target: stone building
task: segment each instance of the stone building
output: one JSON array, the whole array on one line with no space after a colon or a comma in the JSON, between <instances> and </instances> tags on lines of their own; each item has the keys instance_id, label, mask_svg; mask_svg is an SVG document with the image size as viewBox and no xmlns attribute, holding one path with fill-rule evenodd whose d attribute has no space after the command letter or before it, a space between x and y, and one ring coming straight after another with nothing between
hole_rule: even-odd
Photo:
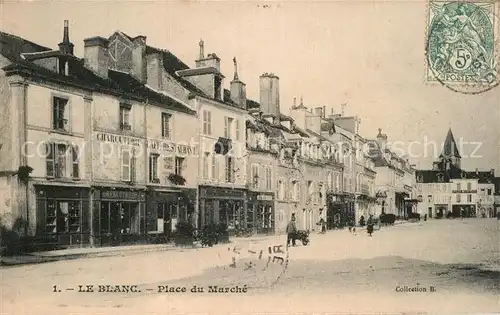
<instances>
[{"instance_id":1,"label":"stone building","mask_svg":"<svg viewBox=\"0 0 500 315\"><path fill-rule=\"evenodd\" d=\"M461 156L451 129L449 129L440 155L438 160L433 163L433 168L429 170L415 170L418 199L422 201L418 205L418 212L422 215L426 214L430 218L440 218L450 215L454 217L479 217L483 216L488 217L494 216L494 191L495 177L494 170L486 171L466 171L461 168Z\"/></svg>"},{"instance_id":2,"label":"stone building","mask_svg":"<svg viewBox=\"0 0 500 315\"><path fill-rule=\"evenodd\" d=\"M93 37L85 40L85 55L83 59L73 55L73 45L69 39L69 24L66 20L63 38L58 50L53 50L2 32L2 66L8 85L7 93L13 96L5 101L2 129L7 132L2 147L2 194L7 196L9 206L2 209L2 218L10 218L4 223L26 235L36 236L37 241L72 246L128 244L147 241L172 229L176 220L186 219L195 211L191 196L195 194L197 168L196 145L188 141L197 134L197 118L192 106L183 100L158 91L147 84L147 54L149 47L144 36L133 38L117 31L109 38ZM192 133L181 132L181 126L186 126ZM15 148L26 148L25 152L15 152ZM15 222L27 222L22 229Z\"/></svg>"}]
</instances>

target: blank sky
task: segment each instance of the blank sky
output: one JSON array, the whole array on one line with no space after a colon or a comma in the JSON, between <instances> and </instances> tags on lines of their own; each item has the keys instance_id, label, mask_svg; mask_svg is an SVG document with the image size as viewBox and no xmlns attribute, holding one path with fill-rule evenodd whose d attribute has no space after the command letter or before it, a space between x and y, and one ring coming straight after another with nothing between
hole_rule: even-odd
<instances>
[{"instance_id":1,"label":"blank sky","mask_svg":"<svg viewBox=\"0 0 500 315\"><path fill-rule=\"evenodd\" d=\"M378 1L268 2L266 7L250 1L204 2L91 1L45 2L32 1L20 3L6 2L1 7L1 29L44 45L56 48L62 37L63 19L70 19L70 36L75 45L75 53L83 58L83 39L92 36L108 36L118 29L130 35L146 35L148 45L169 49L192 67L198 54L198 41L203 37L206 53L214 52L222 58L222 71L227 76L226 88L232 76L232 57L237 56L239 76L247 85L247 95L254 100L259 100L259 75L271 71L280 77L282 111L287 114L294 98L303 96L306 107L324 106L339 113L341 103L348 103L345 110L347 115L359 115L362 121L360 132L364 137L375 138L378 127L388 134L389 141L420 142L412 147L413 152L423 155L423 141L442 143L450 126L456 139L469 143L464 145L461 154L469 156L477 145L472 142L482 143L474 158L464 158L463 164L465 168L500 169L500 87L479 95L465 95L453 92L439 85L431 85L425 82L425 60L424 51L427 14L427 1ZM429 154L412 159L420 168L428 168L436 157Z\"/></svg>"}]
</instances>

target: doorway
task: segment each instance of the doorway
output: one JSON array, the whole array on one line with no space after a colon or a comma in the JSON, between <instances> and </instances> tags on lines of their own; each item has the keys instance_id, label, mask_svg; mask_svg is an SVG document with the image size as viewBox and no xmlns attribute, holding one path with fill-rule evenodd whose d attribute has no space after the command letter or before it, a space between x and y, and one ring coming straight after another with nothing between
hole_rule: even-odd
<instances>
[{"instance_id":1,"label":"doorway","mask_svg":"<svg viewBox=\"0 0 500 315\"><path fill-rule=\"evenodd\" d=\"M157 203L157 223L158 231L163 233L167 239L167 240L171 238L173 227L173 220L171 220L175 217L176 211L176 207L174 204L162 203Z\"/></svg>"}]
</instances>

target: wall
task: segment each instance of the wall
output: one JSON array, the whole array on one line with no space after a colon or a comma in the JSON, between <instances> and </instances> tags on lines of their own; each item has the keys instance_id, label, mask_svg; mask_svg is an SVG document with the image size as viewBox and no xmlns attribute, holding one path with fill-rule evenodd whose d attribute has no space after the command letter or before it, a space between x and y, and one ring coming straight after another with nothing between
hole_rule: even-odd
<instances>
[{"instance_id":1,"label":"wall","mask_svg":"<svg viewBox=\"0 0 500 315\"><path fill-rule=\"evenodd\" d=\"M174 172L174 168L170 168L165 158L172 157L175 155L185 158L182 174L186 181L185 187L195 188L197 184L199 151L198 134L199 130L198 117L195 115L190 115L174 111L168 110L155 106L149 105L146 110L147 132L148 143L147 156L152 152L160 154L158 161L158 174L161 185L171 185L167 178L170 173ZM162 113L166 113L171 115L170 122L171 124L170 129L171 135L170 139L162 139ZM152 143L163 144L171 144L177 147L176 152L155 149ZM179 149L184 146L190 148L187 152ZM144 171L149 175L149 167ZM149 165L149 158L146 163Z\"/></svg>"},{"instance_id":2,"label":"wall","mask_svg":"<svg viewBox=\"0 0 500 315\"><path fill-rule=\"evenodd\" d=\"M200 147L199 169L202 170L203 164L203 156L205 152L213 154L215 144L220 137L224 137L224 130L225 124L224 120L226 116L234 118L233 127L232 149L229 154L233 156L235 161L234 168L235 183L226 183L224 171L225 165L225 157L219 154L215 154L217 161L219 173L216 180L212 180L212 175L209 180L201 178L202 172L199 172L198 180L200 184L217 185L226 187L244 188L246 183L246 142L245 111L212 101L203 98L199 98L196 105L198 109L198 127L200 131L199 135ZM211 112L211 135L203 134L203 112L206 110ZM239 120L239 140L235 138L236 120Z\"/></svg>"},{"instance_id":3,"label":"wall","mask_svg":"<svg viewBox=\"0 0 500 315\"><path fill-rule=\"evenodd\" d=\"M136 168L135 183L146 184L147 176L146 170L148 158L146 154L145 127L145 108L144 104L138 103L132 103L130 119L131 125L131 131L123 131L119 129L119 100L110 96L98 95L94 95L93 100L93 123L94 129L92 133L91 139L93 155L92 158L94 180L104 182L121 182L121 150L126 148L133 149L136 155L135 170Z\"/></svg>"},{"instance_id":4,"label":"wall","mask_svg":"<svg viewBox=\"0 0 500 315\"><path fill-rule=\"evenodd\" d=\"M11 136L12 130L10 107L11 105L11 95L12 95L8 80L5 75L4 71L0 69L0 171L12 170L10 163L12 159L12 149L13 149Z\"/></svg>"}]
</instances>

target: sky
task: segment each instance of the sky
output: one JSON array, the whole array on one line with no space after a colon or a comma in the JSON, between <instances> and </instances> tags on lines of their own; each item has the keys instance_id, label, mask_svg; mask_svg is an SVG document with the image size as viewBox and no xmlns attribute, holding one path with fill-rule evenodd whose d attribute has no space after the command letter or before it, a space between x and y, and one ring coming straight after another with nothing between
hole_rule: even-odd
<instances>
[{"instance_id":1,"label":"sky","mask_svg":"<svg viewBox=\"0 0 500 315\"><path fill-rule=\"evenodd\" d=\"M357 115L361 120L359 134L369 139L375 139L379 128L410 156L410 160L421 169L430 169L450 127L459 145L463 168L488 170L495 168L500 177L500 86L478 95L466 95L451 91L441 85L426 82L425 42L428 3L424 0L402 1L321 1L309 2L293 1L265 2L243 1L192 2L186 1L34 1L5 1L0 6L0 27L2 31L14 34L43 45L55 48L62 38L63 20L70 20L70 39L75 45L75 54L83 58L83 39L94 36L109 36L118 29L132 36L146 35L148 45L168 49L193 68L199 53L198 41L202 38L205 44L205 54L215 52L221 59L221 71L226 75L226 89L233 74L233 57L237 57L239 78L247 84L247 97L259 101L259 76L268 71L280 76L280 100L282 113L288 114L295 96L299 101L302 96L306 107L326 106L328 112L340 113L342 103L346 103L345 115ZM433 147L433 142L437 146L437 154Z\"/></svg>"}]
</instances>

